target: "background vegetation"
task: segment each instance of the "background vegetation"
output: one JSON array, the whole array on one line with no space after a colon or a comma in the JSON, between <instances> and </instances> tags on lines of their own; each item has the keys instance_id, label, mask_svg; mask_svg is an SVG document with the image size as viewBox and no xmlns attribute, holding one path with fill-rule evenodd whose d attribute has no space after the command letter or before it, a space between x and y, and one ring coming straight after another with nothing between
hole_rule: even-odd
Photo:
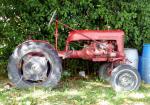
<instances>
[{"instance_id":1,"label":"background vegetation","mask_svg":"<svg viewBox=\"0 0 150 105\"><path fill-rule=\"evenodd\" d=\"M143 42L144 43L150 43L150 34L149 36L150 30L150 1L148 0L0 0L1 4L0 5L0 72L4 72L6 68L8 58L14 49L17 45L25 40L30 36L34 39L48 40L50 43L54 44L54 23L49 29L47 25L51 16L52 11L56 10L60 20L65 23L76 29L106 29L107 26L111 26L111 29L120 29L124 30L126 35L125 38L125 47L132 47L137 48L141 52ZM64 26L59 26L59 49L63 49L67 35L69 30L63 27ZM82 70L83 68L79 65L84 65L84 63L79 62L77 67L76 63L80 61L74 61L70 63L70 69L75 69L80 66Z\"/></svg>"}]
</instances>

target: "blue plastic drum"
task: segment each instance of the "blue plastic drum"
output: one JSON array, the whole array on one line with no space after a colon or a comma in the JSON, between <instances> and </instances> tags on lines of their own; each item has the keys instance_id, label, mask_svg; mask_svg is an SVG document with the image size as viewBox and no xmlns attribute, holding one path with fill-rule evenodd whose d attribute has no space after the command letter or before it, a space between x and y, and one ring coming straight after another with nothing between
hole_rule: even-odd
<instances>
[{"instance_id":1,"label":"blue plastic drum","mask_svg":"<svg viewBox=\"0 0 150 105\"><path fill-rule=\"evenodd\" d=\"M143 47L142 60L142 79L143 79L145 83L150 83L150 44L144 44Z\"/></svg>"}]
</instances>

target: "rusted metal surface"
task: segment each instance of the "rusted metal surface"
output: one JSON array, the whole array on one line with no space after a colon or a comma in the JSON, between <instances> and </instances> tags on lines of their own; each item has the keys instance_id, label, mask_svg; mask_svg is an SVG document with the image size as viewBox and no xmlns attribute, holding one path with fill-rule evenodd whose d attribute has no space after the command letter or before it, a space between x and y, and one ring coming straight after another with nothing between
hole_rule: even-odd
<instances>
[{"instance_id":1,"label":"rusted metal surface","mask_svg":"<svg viewBox=\"0 0 150 105\"><path fill-rule=\"evenodd\" d=\"M123 60L124 58L124 32L120 30L108 30L104 31L94 30L75 30L77 31L72 31L70 32L66 42L66 49L63 51L58 51L59 56L65 58L80 58L95 61L112 61ZM89 43L84 45L83 49L79 50L69 50L69 44L74 41L89 41ZM83 33L84 35L84 36L82 35ZM88 37L85 37L86 36ZM94 40L96 41L93 41Z\"/></svg>"}]
</instances>

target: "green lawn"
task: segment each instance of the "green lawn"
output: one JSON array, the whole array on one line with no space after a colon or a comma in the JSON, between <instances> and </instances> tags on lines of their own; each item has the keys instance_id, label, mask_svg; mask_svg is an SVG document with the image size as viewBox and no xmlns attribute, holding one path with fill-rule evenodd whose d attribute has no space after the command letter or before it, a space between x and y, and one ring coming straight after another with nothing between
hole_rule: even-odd
<instances>
[{"instance_id":1,"label":"green lawn","mask_svg":"<svg viewBox=\"0 0 150 105\"><path fill-rule=\"evenodd\" d=\"M127 92L117 93L113 90L109 84L100 80L93 78L88 79L86 80L74 78L69 78L64 80L60 82L57 88L50 90L52 89L44 88L39 88L35 87L28 89L17 89L13 88L9 89L5 89L4 86L8 81L6 78L0 78L0 105L150 105L150 85L148 85L142 84L142 85L138 91L134 92Z\"/></svg>"}]
</instances>

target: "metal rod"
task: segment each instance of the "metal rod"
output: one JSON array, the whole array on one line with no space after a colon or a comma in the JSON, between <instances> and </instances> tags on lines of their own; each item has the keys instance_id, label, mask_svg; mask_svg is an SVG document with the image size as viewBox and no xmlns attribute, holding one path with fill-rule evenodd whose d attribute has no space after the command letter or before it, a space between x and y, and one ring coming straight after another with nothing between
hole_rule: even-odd
<instances>
[{"instance_id":1,"label":"metal rod","mask_svg":"<svg viewBox=\"0 0 150 105\"><path fill-rule=\"evenodd\" d=\"M97 40L95 40L90 37L86 36L86 35L79 32L67 25L61 22L56 19L57 22L62 25L72 30L85 37L91 40L95 41Z\"/></svg>"},{"instance_id":2,"label":"metal rod","mask_svg":"<svg viewBox=\"0 0 150 105\"><path fill-rule=\"evenodd\" d=\"M55 49L58 50L58 22L56 17L55 27L56 25L55 32Z\"/></svg>"}]
</instances>

